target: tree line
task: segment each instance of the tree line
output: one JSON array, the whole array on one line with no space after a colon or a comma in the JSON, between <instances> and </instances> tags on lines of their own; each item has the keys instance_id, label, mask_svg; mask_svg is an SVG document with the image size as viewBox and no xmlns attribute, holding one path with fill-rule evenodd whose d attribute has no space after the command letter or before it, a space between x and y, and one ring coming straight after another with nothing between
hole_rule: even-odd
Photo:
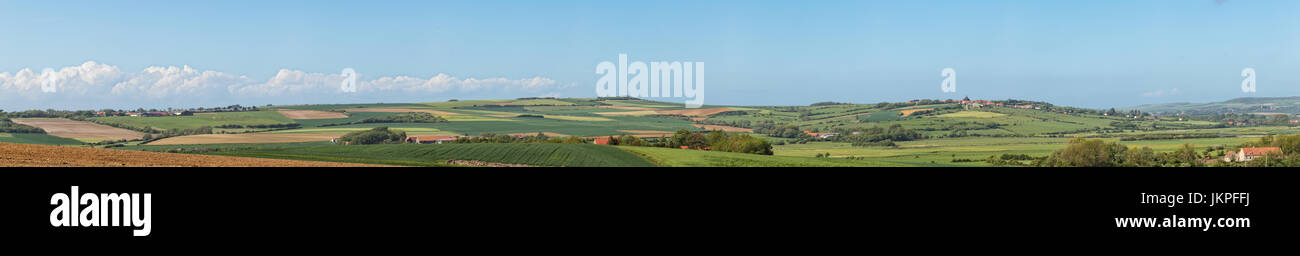
<instances>
[{"instance_id":1,"label":"tree line","mask_svg":"<svg viewBox=\"0 0 1300 256\"><path fill-rule=\"evenodd\" d=\"M42 134L47 133L43 129L36 127L20 124L12 122L3 110L0 110L0 133L38 133Z\"/></svg>"},{"instance_id":2,"label":"tree line","mask_svg":"<svg viewBox=\"0 0 1300 256\"><path fill-rule=\"evenodd\" d=\"M719 130L695 132L683 129L676 132L671 137L657 138L640 138L632 135L610 136L606 138L608 145L615 145L653 147L703 149L714 151L772 155L772 144L765 140L741 133L731 133ZM484 133L476 137L459 137L453 143L555 143L578 144L589 143L589 140L574 136L562 138L548 136L543 133L527 136L515 136L503 134Z\"/></svg>"},{"instance_id":3,"label":"tree line","mask_svg":"<svg viewBox=\"0 0 1300 256\"><path fill-rule=\"evenodd\" d=\"M720 130L694 132L683 129L674 133L670 138L654 138L647 140L632 135L612 136L607 138L610 145L619 145L653 147L704 149L714 151L744 153L766 155L772 155L772 144L765 140L753 137L747 134L725 132Z\"/></svg>"},{"instance_id":4,"label":"tree line","mask_svg":"<svg viewBox=\"0 0 1300 256\"><path fill-rule=\"evenodd\" d=\"M1149 147L1131 148L1117 142L1108 142L1098 139L1075 138L1063 149L1057 150L1047 156L1041 157L1015 156L990 156L986 161L995 165L1013 165L1047 167L1193 167L1210 166L1217 167L1236 166L1259 167L1291 167L1300 166L1300 135L1289 135L1277 136L1269 135L1254 141L1245 143L1237 147L1225 148L1209 148L1198 151L1193 144L1184 144L1172 152L1156 152ZM1283 151L1279 154L1270 154L1244 162L1226 162L1221 159L1225 155L1245 147L1278 147ZM1021 161L1031 161L1026 164Z\"/></svg>"}]
</instances>

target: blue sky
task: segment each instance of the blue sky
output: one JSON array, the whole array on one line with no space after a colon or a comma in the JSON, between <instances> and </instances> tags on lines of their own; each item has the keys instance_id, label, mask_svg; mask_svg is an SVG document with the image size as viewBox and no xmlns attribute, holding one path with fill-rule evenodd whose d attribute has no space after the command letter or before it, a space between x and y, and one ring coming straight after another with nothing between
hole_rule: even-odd
<instances>
[{"instance_id":1,"label":"blue sky","mask_svg":"<svg viewBox=\"0 0 1300 256\"><path fill-rule=\"evenodd\" d=\"M1083 107L1121 107L1150 103L1215 101L1248 96L1300 96L1300 1L1193 0L1098 1L953 1L350 1L0 1L0 101L0 110L118 107L189 107L198 105L437 101L453 98L509 98L531 96L595 97L595 65L624 53L638 61L696 61L708 64L705 76L709 104L760 105L802 105L822 101L865 103L926 98L1030 99ZM360 72L361 94L336 93L340 69L350 67ZM43 68L53 68L63 81L56 93L42 93L38 79ZM947 66L958 70L958 92L942 93L940 71ZM1258 92L1242 93L1240 71L1248 66L1258 71Z\"/></svg>"}]
</instances>

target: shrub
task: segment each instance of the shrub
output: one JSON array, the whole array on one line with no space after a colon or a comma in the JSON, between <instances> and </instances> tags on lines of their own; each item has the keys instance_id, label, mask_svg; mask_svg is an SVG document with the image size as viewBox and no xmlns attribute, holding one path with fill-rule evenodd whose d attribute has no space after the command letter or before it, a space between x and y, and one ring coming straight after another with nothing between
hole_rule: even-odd
<instances>
[{"instance_id":1,"label":"shrub","mask_svg":"<svg viewBox=\"0 0 1300 256\"><path fill-rule=\"evenodd\" d=\"M445 118L428 113L420 112L410 112L408 113L404 113L380 117L374 117L365 119L359 122L361 123L433 123L448 122Z\"/></svg>"},{"instance_id":2,"label":"shrub","mask_svg":"<svg viewBox=\"0 0 1300 256\"><path fill-rule=\"evenodd\" d=\"M406 137L406 133L403 131L393 131L388 129L388 127L376 127L371 130L352 132L345 135L339 138L339 142L346 142L357 145L372 144L387 144L402 143Z\"/></svg>"}]
</instances>

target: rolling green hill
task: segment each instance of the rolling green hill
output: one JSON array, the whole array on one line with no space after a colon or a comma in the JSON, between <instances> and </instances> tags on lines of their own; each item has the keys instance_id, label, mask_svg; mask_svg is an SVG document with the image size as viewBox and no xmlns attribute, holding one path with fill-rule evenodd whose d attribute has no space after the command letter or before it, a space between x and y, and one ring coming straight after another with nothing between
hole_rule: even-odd
<instances>
[{"instance_id":1,"label":"rolling green hill","mask_svg":"<svg viewBox=\"0 0 1300 256\"><path fill-rule=\"evenodd\" d=\"M1246 98L1239 98L1221 102L1201 103L1175 103L1143 105L1129 108L1160 115L1179 114L1195 115L1210 114L1237 113L1277 113L1300 114L1300 97L1248 97Z\"/></svg>"}]
</instances>

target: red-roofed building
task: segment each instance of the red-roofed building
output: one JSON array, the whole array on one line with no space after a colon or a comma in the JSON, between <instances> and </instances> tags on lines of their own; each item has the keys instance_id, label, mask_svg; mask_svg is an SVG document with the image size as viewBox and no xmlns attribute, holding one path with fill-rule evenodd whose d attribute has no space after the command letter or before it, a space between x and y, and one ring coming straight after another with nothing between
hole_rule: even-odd
<instances>
[{"instance_id":1,"label":"red-roofed building","mask_svg":"<svg viewBox=\"0 0 1300 256\"><path fill-rule=\"evenodd\" d=\"M610 140L612 140L608 137L603 137L601 138L596 138L593 140L593 144L602 145L610 145Z\"/></svg>"},{"instance_id":2,"label":"red-roofed building","mask_svg":"<svg viewBox=\"0 0 1300 256\"><path fill-rule=\"evenodd\" d=\"M408 143L425 144L442 144L448 142L454 141L461 136L451 135L434 135L430 136L408 136L406 140Z\"/></svg>"},{"instance_id":3,"label":"red-roofed building","mask_svg":"<svg viewBox=\"0 0 1300 256\"><path fill-rule=\"evenodd\" d=\"M1279 147L1260 147L1256 148L1242 148L1236 152L1231 152L1225 156L1225 161L1232 162L1244 162L1254 160L1255 158L1267 155L1282 156L1283 152Z\"/></svg>"}]
</instances>

